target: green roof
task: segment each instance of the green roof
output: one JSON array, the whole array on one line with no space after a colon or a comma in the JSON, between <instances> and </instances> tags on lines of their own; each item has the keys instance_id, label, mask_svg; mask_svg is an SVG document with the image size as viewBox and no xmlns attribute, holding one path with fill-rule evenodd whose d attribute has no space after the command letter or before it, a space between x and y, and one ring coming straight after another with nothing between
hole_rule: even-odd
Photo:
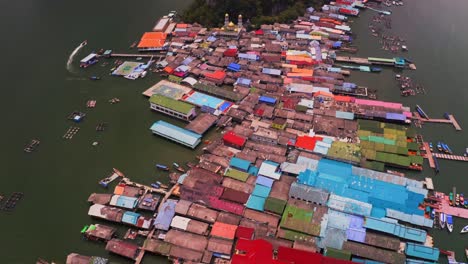
<instances>
[{"instance_id":1,"label":"green roof","mask_svg":"<svg viewBox=\"0 0 468 264\"><path fill-rule=\"evenodd\" d=\"M311 210L307 210L297 207L293 205L287 204L285 209L280 223L280 227L312 235L317 236L320 234L320 228L321 230L320 224L311 223L315 212Z\"/></svg>"},{"instance_id":2,"label":"green roof","mask_svg":"<svg viewBox=\"0 0 468 264\"><path fill-rule=\"evenodd\" d=\"M336 249L328 247L325 252L325 256L331 257L336 259L349 260L351 259L351 255L352 255L350 251Z\"/></svg>"},{"instance_id":3,"label":"green roof","mask_svg":"<svg viewBox=\"0 0 468 264\"><path fill-rule=\"evenodd\" d=\"M224 175L240 181L245 182L249 176L249 174L245 172L240 171L232 168L228 168L225 172L225 174Z\"/></svg>"},{"instance_id":4,"label":"green roof","mask_svg":"<svg viewBox=\"0 0 468 264\"><path fill-rule=\"evenodd\" d=\"M282 215L283 212L286 204L286 201L282 200L272 197L268 197L265 203L264 208L267 212L268 211L281 215Z\"/></svg>"},{"instance_id":5,"label":"green roof","mask_svg":"<svg viewBox=\"0 0 468 264\"><path fill-rule=\"evenodd\" d=\"M178 112L184 114L189 114L190 112L194 107L193 105L164 96L157 94L150 96L149 102L155 104L159 105L164 107Z\"/></svg>"}]
</instances>

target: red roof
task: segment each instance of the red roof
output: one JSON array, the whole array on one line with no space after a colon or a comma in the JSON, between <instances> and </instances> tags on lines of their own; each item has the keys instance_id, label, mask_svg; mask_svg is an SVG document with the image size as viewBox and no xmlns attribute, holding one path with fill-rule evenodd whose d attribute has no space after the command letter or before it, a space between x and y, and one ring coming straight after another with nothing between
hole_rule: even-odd
<instances>
[{"instance_id":1,"label":"red roof","mask_svg":"<svg viewBox=\"0 0 468 264\"><path fill-rule=\"evenodd\" d=\"M308 150L313 150L317 141L320 141L324 138L315 136L314 137L306 136L300 136L298 137L297 138L295 146L297 146L296 147Z\"/></svg>"},{"instance_id":2,"label":"red roof","mask_svg":"<svg viewBox=\"0 0 468 264\"><path fill-rule=\"evenodd\" d=\"M257 30L255 32L256 35L263 35L264 33L265 32L261 29Z\"/></svg>"},{"instance_id":3,"label":"red roof","mask_svg":"<svg viewBox=\"0 0 468 264\"><path fill-rule=\"evenodd\" d=\"M247 239L249 240L253 238L254 230L253 228L244 227L242 226L238 226L236 233L236 238L242 238Z\"/></svg>"},{"instance_id":4,"label":"red roof","mask_svg":"<svg viewBox=\"0 0 468 264\"><path fill-rule=\"evenodd\" d=\"M223 56L231 57L235 57L237 54L237 49L227 49L223 54L225 55Z\"/></svg>"},{"instance_id":5,"label":"red roof","mask_svg":"<svg viewBox=\"0 0 468 264\"><path fill-rule=\"evenodd\" d=\"M296 249L289 248L281 246L278 249L278 254L277 256L278 260L293 262L295 264L321 263L321 260L323 256L320 254L310 252Z\"/></svg>"},{"instance_id":6,"label":"red roof","mask_svg":"<svg viewBox=\"0 0 468 264\"><path fill-rule=\"evenodd\" d=\"M242 216L244 211L244 206L240 204L223 200L221 200L218 198L213 196L209 196L209 204L212 208L224 211L233 213Z\"/></svg>"},{"instance_id":7,"label":"red roof","mask_svg":"<svg viewBox=\"0 0 468 264\"><path fill-rule=\"evenodd\" d=\"M223 141L226 143L235 145L241 147L245 144L246 140L244 137L239 136L232 131L228 131L230 132L225 133L223 137Z\"/></svg>"},{"instance_id":8,"label":"red roof","mask_svg":"<svg viewBox=\"0 0 468 264\"><path fill-rule=\"evenodd\" d=\"M335 95L334 99L335 101L344 102L352 102L353 97L347 96L345 96Z\"/></svg>"},{"instance_id":9,"label":"red roof","mask_svg":"<svg viewBox=\"0 0 468 264\"><path fill-rule=\"evenodd\" d=\"M215 222L212 227L210 235L215 237L224 238L229 240L233 240L235 238L237 227L238 229L237 225L232 225L224 223L219 222Z\"/></svg>"}]
</instances>

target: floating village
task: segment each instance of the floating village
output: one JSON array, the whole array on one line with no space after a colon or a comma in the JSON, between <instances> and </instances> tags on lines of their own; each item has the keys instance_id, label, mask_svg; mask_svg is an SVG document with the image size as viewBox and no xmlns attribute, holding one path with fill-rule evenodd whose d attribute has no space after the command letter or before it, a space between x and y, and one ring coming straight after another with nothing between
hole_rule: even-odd
<instances>
[{"instance_id":1,"label":"floating village","mask_svg":"<svg viewBox=\"0 0 468 264\"><path fill-rule=\"evenodd\" d=\"M417 129L428 123L436 123L458 131L463 130L451 113L444 113L441 118L430 118L420 105L406 106L400 103L377 100L377 91L346 80L352 69L377 75L384 68L398 68L402 74L395 77L404 91L413 83L402 72L416 70L416 64L404 57L378 58L349 56L359 48L352 45L352 31L348 19L362 12L375 12L370 28L381 40L382 45L396 54L406 52L406 44L396 36L382 35L375 24L383 23L389 28L388 6L401 6L404 2L364 3L352 0L339 0L316 11L312 7L290 24L261 25L257 30L247 31L243 16L237 13L234 19L227 13L222 27L209 29L199 25L180 22L175 11L158 20L152 31L144 33L141 39L132 44L133 53L117 53L111 50L94 52L80 60L81 67L92 73L92 65L101 61L112 67L111 75L134 80L155 74L165 77L143 92L151 110L186 122L185 127L158 120L148 129L148 134L193 149L203 150L194 163L154 164L156 170L166 174L171 184L156 182L146 185L132 181L122 168L114 169L95 186L97 191L88 197L90 222L85 223L80 235L94 243L102 243L103 249L139 264L149 254L164 256L174 263L337 263L437 263L444 254L450 263L458 263L453 252L434 243L429 230L436 228L459 233L468 233L468 226L454 231L454 222L461 218L468 219L468 201L464 201L463 189L436 191L430 176L423 181L406 178L404 171L422 171L426 158L430 167L439 172L439 159L468 162L467 152L457 156L445 142L426 142ZM71 253L67 257L66 264L108 263L108 258ZM74 111L67 118L79 124L86 113ZM81 129L76 123L62 137L69 140ZM23 195L16 193L2 207L10 208ZM40 143L35 138L24 150L31 153ZM117 225L129 227L125 234L118 232ZM217 130L216 135L203 139L210 129ZM95 129L102 132L108 123L100 123ZM85 105L91 109L97 104L91 99ZM103 80L98 76L90 76L92 81ZM109 103L119 103L119 98L112 98ZM41 259L36 263L49 263Z\"/></svg>"}]
</instances>

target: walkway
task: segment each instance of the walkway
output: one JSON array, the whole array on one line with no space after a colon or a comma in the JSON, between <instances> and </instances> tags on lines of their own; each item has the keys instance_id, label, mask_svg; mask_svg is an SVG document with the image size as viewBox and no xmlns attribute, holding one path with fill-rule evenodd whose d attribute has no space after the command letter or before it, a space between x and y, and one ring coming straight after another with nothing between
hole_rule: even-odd
<instances>
[{"instance_id":1,"label":"walkway","mask_svg":"<svg viewBox=\"0 0 468 264\"><path fill-rule=\"evenodd\" d=\"M454 155L439 153L433 153L433 154L436 158L449 160L460 161L468 161L468 157L464 156Z\"/></svg>"},{"instance_id":2,"label":"walkway","mask_svg":"<svg viewBox=\"0 0 468 264\"><path fill-rule=\"evenodd\" d=\"M162 206L170 196L173 192L175 189L179 187L179 183L177 183L168 191L166 192L164 197L161 201L157 211L158 211L158 214L162 209L163 208ZM143 258L146 251L143 246L142 248L141 246L139 254L135 260L135 264L140 264ZM149 233L147 237L147 239L152 238L156 230L157 229L153 227L153 228Z\"/></svg>"},{"instance_id":3,"label":"walkway","mask_svg":"<svg viewBox=\"0 0 468 264\"><path fill-rule=\"evenodd\" d=\"M459 207L450 206L449 201L449 197L446 195L445 194L443 200L442 198L441 207L438 209L436 209L436 212L442 212L446 214L453 215L451 216L458 217L468 219L468 209L463 208Z\"/></svg>"}]
</instances>

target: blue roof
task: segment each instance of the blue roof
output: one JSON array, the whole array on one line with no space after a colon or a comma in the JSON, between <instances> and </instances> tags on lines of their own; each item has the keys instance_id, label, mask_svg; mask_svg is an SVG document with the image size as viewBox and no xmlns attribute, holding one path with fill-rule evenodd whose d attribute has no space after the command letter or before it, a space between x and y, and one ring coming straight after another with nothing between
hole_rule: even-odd
<instances>
[{"instance_id":1,"label":"blue roof","mask_svg":"<svg viewBox=\"0 0 468 264\"><path fill-rule=\"evenodd\" d=\"M140 217L140 214L134 212L126 211L123 215L122 220L120 220L124 223L133 224L131 225L136 225L139 217Z\"/></svg>"},{"instance_id":2,"label":"blue roof","mask_svg":"<svg viewBox=\"0 0 468 264\"><path fill-rule=\"evenodd\" d=\"M356 257L354 257L350 260L353 262L359 263L370 264L384 264L386 263L371 260L358 258Z\"/></svg>"},{"instance_id":3,"label":"blue roof","mask_svg":"<svg viewBox=\"0 0 468 264\"><path fill-rule=\"evenodd\" d=\"M252 209L262 211L264 211L264 206L266 199L265 197L261 197L254 195L250 195L250 196L247 202L246 207Z\"/></svg>"},{"instance_id":4,"label":"blue roof","mask_svg":"<svg viewBox=\"0 0 468 264\"><path fill-rule=\"evenodd\" d=\"M394 235L404 239L424 243L427 235L426 231L419 229L408 227L401 225L396 222L392 222L388 219L381 219L366 217L364 226L368 229L370 229Z\"/></svg>"},{"instance_id":5,"label":"blue roof","mask_svg":"<svg viewBox=\"0 0 468 264\"><path fill-rule=\"evenodd\" d=\"M401 121L405 121L406 120L406 116L404 114L392 113L386 113L386 119Z\"/></svg>"},{"instance_id":6,"label":"blue roof","mask_svg":"<svg viewBox=\"0 0 468 264\"><path fill-rule=\"evenodd\" d=\"M237 84L246 85L244 86L249 86L251 84L251 80L246 78L243 78L239 77L236 82Z\"/></svg>"},{"instance_id":7,"label":"blue roof","mask_svg":"<svg viewBox=\"0 0 468 264\"><path fill-rule=\"evenodd\" d=\"M213 42L217 40L217 38L213 36L211 36L207 38L208 43L209 42Z\"/></svg>"},{"instance_id":8,"label":"blue roof","mask_svg":"<svg viewBox=\"0 0 468 264\"><path fill-rule=\"evenodd\" d=\"M267 68L263 68L262 71L262 73L273 75L281 75L281 70L277 69Z\"/></svg>"},{"instance_id":9,"label":"blue roof","mask_svg":"<svg viewBox=\"0 0 468 264\"><path fill-rule=\"evenodd\" d=\"M241 68L242 67L238 64L234 63L231 63L228 65L228 69L233 71L237 71L236 72L240 70Z\"/></svg>"},{"instance_id":10,"label":"blue roof","mask_svg":"<svg viewBox=\"0 0 468 264\"><path fill-rule=\"evenodd\" d=\"M423 245L408 242L405 249L405 254L408 256L415 257L428 260L436 261L439 259L439 255L440 253L439 249L431 247L427 247Z\"/></svg>"},{"instance_id":11,"label":"blue roof","mask_svg":"<svg viewBox=\"0 0 468 264\"><path fill-rule=\"evenodd\" d=\"M193 148L197 146L200 142L202 136L198 134L180 127L171 124L161 120L159 120L152 125L150 129L156 134L160 135L167 138L177 142L188 146Z\"/></svg>"},{"instance_id":12,"label":"blue roof","mask_svg":"<svg viewBox=\"0 0 468 264\"><path fill-rule=\"evenodd\" d=\"M262 176L258 176L256 182L256 184L262 185L270 188L272 187L274 180L270 178Z\"/></svg>"},{"instance_id":13,"label":"blue roof","mask_svg":"<svg viewBox=\"0 0 468 264\"><path fill-rule=\"evenodd\" d=\"M167 232L168 228L169 230L170 224L175 214L175 207L178 201L169 199L162 206L162 210L158 213L156 218L154 222L154 225L156 229L166 230Z\"/></svg>"},{"instance_id":14,"label":"blue roof","mask_svg":"<svg viewBox=\"0 0 468 264\"><path fill-rule=\"evenodd\" d=\"M138 199L134 197L120 196L117 200L116 206L117 204L117 206L126 208L133 209L137 204Z\"/></svg>"},{"instance_id":15,"label":"blue roof","mask_svg":"<svg viewBox=\"0 0 468 264\"><path fill-rule=\"evenodd\" d=\"M248 171L249 174L252 175L257 176L258 172L259 172L259 168L258 168L254 166L250 166L249 170Z\"/></svg>"},{"instance_id":16,"label":"blue roof","mask_svg":"<svg viewBox=\"0 0 468 264\"><path fill-rule=\"evenodd\" d=\"M275 104L277 100L276 98L266 96L262 96L259 98L259 102L262 102L271 104Z\"/></svg>"},{"instance_id":17,"label":"blue roof","mask_svg":"<svg viewBox=\"0 0 468 264\"><path fill-rule=\"evenodd\" d=\"M254 189L252 193L252 195L263 197L267 198L271 190L271 188L269 187L257 184L256 184Z\"/></svg>"},{"instance_id":18,"label":"blue roof","mask_svg":"<svg viewBox=\"0 0 468 264\"><path fill-rule=\"evenodd\" d=\"M234 156L231 160L229 165L232 167L233 167L242 171L248 172L251 165L251 162L246 160L235 157Z\"/></svg>"}]
</instances>

